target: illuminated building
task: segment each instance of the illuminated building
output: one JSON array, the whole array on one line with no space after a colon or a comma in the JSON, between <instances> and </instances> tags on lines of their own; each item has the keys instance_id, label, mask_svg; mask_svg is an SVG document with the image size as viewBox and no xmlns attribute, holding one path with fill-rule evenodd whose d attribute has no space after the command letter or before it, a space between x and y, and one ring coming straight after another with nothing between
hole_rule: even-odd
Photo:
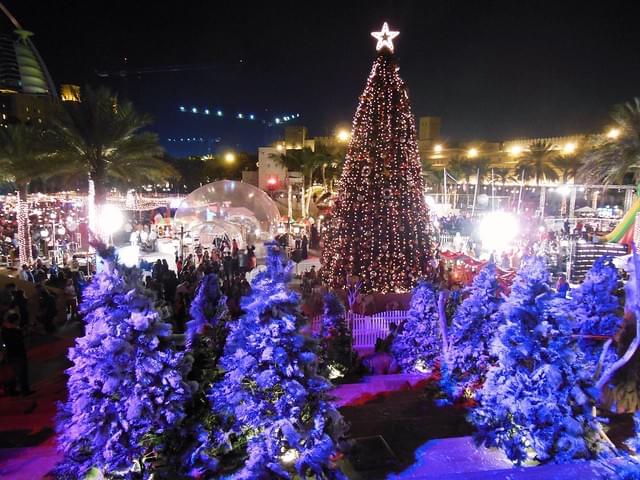
<instances>
[{"instance_id":1,"label":"illuminated building","mask_svg":"<svg viewBox=\"0 0 640 480\"><path fill-rule=\"evenodd\" d=\"M14 17L0 4L1 13L0 18L0 63L0 125L6 125L13 122L37 122L41 123L51 108L57 96L56 90L48 70L31 39L33 33L23 29Z\"/></svg>"}]
</instances>

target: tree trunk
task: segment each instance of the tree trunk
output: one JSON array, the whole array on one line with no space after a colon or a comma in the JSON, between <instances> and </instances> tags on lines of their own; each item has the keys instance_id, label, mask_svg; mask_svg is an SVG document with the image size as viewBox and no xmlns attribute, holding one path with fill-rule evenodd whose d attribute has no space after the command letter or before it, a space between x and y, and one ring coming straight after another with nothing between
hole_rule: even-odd
<instances>
[{"instance_id":1,"label":"tree trunk","mask_svg":"<svg viewBox=\"0 0 640 480\"><path fill-rule=\"evenodd\" d=\"M17 212L18 234L19 260L21 265L29 265L33 262L32 253L32 245L30 232L29 219L28 190L28 183L20 183L18 186L18 201Z\"/></svg>"}]
</instances>

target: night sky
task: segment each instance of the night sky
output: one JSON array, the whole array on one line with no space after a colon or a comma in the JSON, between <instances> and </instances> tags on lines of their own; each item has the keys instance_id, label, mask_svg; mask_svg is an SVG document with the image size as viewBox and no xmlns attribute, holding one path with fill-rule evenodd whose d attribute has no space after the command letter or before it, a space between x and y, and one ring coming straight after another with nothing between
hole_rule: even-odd
<instances>
[{"instance_id":1,"label":"night sky","mask_svg":"<svg viewBox=\"0 0 640 480\"><path fill-rule=\"evenodd\" d=\"M443 135L454 140L504 139L516 136L546 136L598 131L606 124L611 105L640 96L640 29L636 28L639 9L633 2L571 2L515 1L293 2L201 1L165 2L123 1L4 1L24 27L35 32L34 41L57 83L105 83L131 98L139 108L152 114L162 139L188 134L190 128L219 139L221 145L231 144L249 149L277 134L277 128L252 127L227 119L216 124L178 114L178 105L219 107L229 111L254 112L264 118L286 113L301 112L301 123L309 127L311 135L328 135L339 123L350 123L376 50L370 32L379 29L384 20L401 33L395 42L402 76L409 86L414 114L443 116ZM181 72L162 72L102 78L95 71L158 69L174 65L192 65Z\"/></svg>"}]
</instances>

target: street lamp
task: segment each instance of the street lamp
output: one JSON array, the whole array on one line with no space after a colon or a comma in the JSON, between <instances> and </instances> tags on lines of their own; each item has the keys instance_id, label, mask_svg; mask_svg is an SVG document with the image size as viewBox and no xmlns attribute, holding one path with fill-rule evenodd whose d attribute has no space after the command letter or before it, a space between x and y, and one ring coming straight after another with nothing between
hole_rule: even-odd
<instances>
[{"instance_id":1,"label":"street lamp","mask_svg":"<svg viewBox=\"0 0 640 480\"><path fill-rule=\"evenodd\" d=\"M436 154L440 154L442 152L443 148L444 147L440 144L436 144L434 147L434 151Z\"/></svg>"},{"instance_id":2,"label":"street lamp","mask_svg":"<svg viewBox=\"0 0 640 480\"><path fill-rule=\"evenodd\" d=\"M467 156L470 158L474 158L478 156L478 149L474 147L471 147L467 152Z\"/></svg>"},{"instance_id":3,"label":"street lamp","mask_svg":"<svg viewBox=\"0 0 640 480\"><path fill-rule=\"evenodd\" d=\"M571 154L575 152L576 150L576 144L572 142L568 142L570 143L566 143L563 148L563 152L566 154Z\"/></svg>"},{"instance_id":4,"label":"street lamp","mask_svg":"<svg viewBox=\"0 0 640 480\"><path fill-rule=\"evenodd\" d=\"M224 156L224 161L229 164L234 163L236 159L235 154L232 152L226 152Z\"/></svg>"},{"instance_id":5,"label":"street lamp","mask_svg":"<svg viewBox=\"0 0 640 480\"><path fill-rule=\"evenodd\" d=\"M606 135L608 139L614 140L618 138L620 136L620 132L621 133L619 128L611 128L607 133Z\"/></svg>"},{"instance_id":6,"label":"street lamp","mask_svg":"<svg viewBox=\"0 0 640 480\"><path fill-rule=\"evenodd\" d=\"M342 129L337 132L336 136L338 141L342 143L346 143L350 138L351 135L350 132L344 129Z\"/></svg>"}]
</instances>

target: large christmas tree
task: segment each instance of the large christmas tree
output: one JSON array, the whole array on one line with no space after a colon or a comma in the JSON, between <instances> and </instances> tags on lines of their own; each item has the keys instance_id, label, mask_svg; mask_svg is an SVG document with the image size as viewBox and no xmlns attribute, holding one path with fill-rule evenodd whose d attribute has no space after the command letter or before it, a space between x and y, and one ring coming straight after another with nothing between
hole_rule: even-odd
<instances>
[{"instance_id":1,"label":"large christmas tree","mask_svg":"<svg viewBox=\"0 0 640 480\"><path fill-rule=\"evenodd\" d=\"M381 32L372 34L378 39L378 52L354 118L351 142L347 153L333 213L324 235L323 278L328 285L335 288L344 288L347 275L358 276L362 284L362 292L410 291L419 278L427 276L431 257L430 226L423 188L415 125L405 84L398 74L398 67L393 56L393 39L398 32L389 32L386 22Z\"/></svg>"}]
</instances>

